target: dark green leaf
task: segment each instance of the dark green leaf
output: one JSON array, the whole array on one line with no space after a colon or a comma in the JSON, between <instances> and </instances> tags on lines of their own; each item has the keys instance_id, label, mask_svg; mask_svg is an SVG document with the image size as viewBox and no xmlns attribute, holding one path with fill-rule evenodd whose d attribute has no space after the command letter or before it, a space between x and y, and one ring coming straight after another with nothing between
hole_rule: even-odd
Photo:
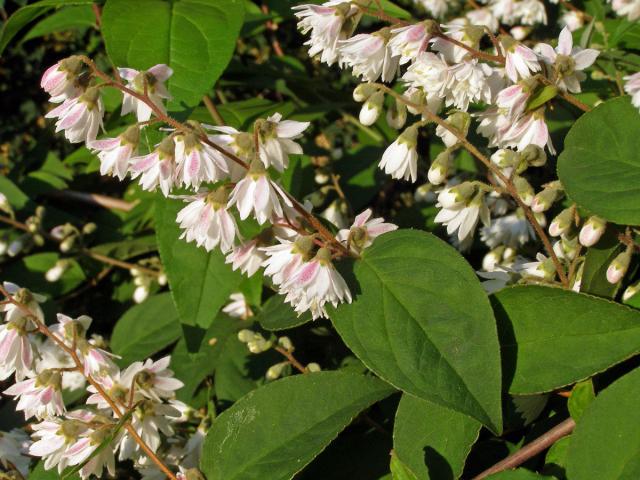
<instances>
[{"instance_id":1,"label":"dark green leaf","mask_svg":"<svg viewBox=\"0 0 640 480\"><path fill-rule=\"evenodd\" d=\"M621 283L611 284L606 277L606 272L610 264L623 248L617 237L617 233L612 226L608 226L606 232L597 244L587 250L583 270L581 285L581 292L613 299Z\"/></svg>"},{"instance_id":2,"label":"dark green leaf","mask_svg":"<svg viewBox=\"0 0 640 480\"><path fill-rule=\"evenodd\" d=\"M284 302L284 297L281 295L274 295L265 302L261 311L255 318L265 330L274 331L283 330L295 327L311 321L311 314L307 312L299 316L290 304Z\"/></svg>"},{"instance_id":3,"label":"dark green leaf","mask_svg":"<svg viewBox=\"0 0 640 480\"><path fill-rule=\"evenodd\" d=\"M91 5L80 5L63 8L48 16L36 24L22 39L23 42L37 37L46 35L51 33L65 31L76 28L83 28L90 27L95 25L95 14Z\"/></svg>"},{"instance_id":4,"label":"dark green leaf","mask_svg":"<svg viewBox=\"0 0 640 480\"><path fill-rule=\"evenodd\" d=\"M472 416L498 431L501 427L500 370L499 350L495 322L484 291L469 264L450 246L430 234L408 230L401 230L380 236L355 264L355 279L349 279L354 299L351 305L343 305L330 313L333 323L346 344L372 370L395 386L407 392Z\"/></svg>"},{"instance_id":5,"label":"dark green leaf","mask_svg":"<svg viewBox=\"0 0 640 480\"><path fill-rule=\"evenodd\" d=\"M383 382L374 378L340 372L321 372L311 374L291 376L268 384L250 393L215 419L205 441L202 454L201 469L209 480L241 480L257 479L282 480L289 479L320 453L359 412L392 393L393 389Z\"/></svg>"},{"instance_id":6,"label":"dark green leaf","mask_svg":"<svg viewBox=\"0 0 640 480\"><path fill-rule=\"evenodd\" d=\"M511 393L528 394L549 391L585 379L631 356L640 351L640 312L625 306L602 299L557 288L530 285L504 289L493 296L494 309L500 330L503 356L504 384Z\"/></svg>"},{"instance_id":7,"label":"dark green leaf","mask_svg":"<svg viewBox=\"0 0 640 480\"><path fill-rule=\"evenodd\" d=\"M595 398L595 394L592 381L590 379L585 381L577 383L573 388L570 396L568 400L568 407L571 417L577 422L578 422L585 410Z\"/></svg>"}]
</instances>

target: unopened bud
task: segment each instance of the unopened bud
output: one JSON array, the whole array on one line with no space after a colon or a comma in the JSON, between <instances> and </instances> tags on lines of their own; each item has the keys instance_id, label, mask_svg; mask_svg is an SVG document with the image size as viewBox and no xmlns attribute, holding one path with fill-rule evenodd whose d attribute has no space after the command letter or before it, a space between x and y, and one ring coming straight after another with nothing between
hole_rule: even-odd
<instances>
[{"instance_id":1,"label":"unopened bud","mask_svg":"<svg viewBox=\"0 0 640 480\"><path fill-rule=\"evenodd\" d=\"M448 174L451 161L451 153L447 148L446 150L437 155L437 156L431 165L428 172L428 179L431 184L435 185L439 185L445 182Z\"/></svg>"},{"instance_id":2,"label":"unopened bud","mask_svg":"<svg viewBox=\"0 0 640 480\"><path fill-rule=\"evenodd\" d=\"M608 282L612 284L616 284L623 278L627 271L630 263L631 257L631 251L632 250L628 249L621 253L612 261L607 270L606 275Z\"/></svg>"},{"instance_id":3,"label":"unopened bud","mask_svg":"<svg viewBox=\"0 0 640 480\"><path fill-rule=\"evenodd\" d=\"M9 244L7 251L7 255L10 257L14 257L18 255L24 248L25 246L24 237L18 237L20 238L16 239Z\"/></svg>"},{"instance_id":4,"label":"unopened bud","mask_svg":"<svg viewBox=\"0 0 640 480\"><path fill-rule=\"evenodd\" d=\"M284 349L289 352L293 351L294 349L293 345L289 337L284 336L278 338L278 345Z\"/></svg>"},{"instance_id":5,"label":"unopened bud","mask_svg":"<svg viewBox=\"0 0 640 480\"><path fill-rule=\"evenodd\" d=\"M574 207L569 208L565 209L556 216L552 221L549 227L549 234L554 237L557 237L561 235L566 233L571 227L573 223L574 211Z\"/></svg>"},{"instance_id":6,"label":"unopened bud","mask_svg":"<svg viewBox=\"0 0 640 480\"><path fill-rule=\"evenodd\" d=\"M4 194L0 192L0 210L3 211L13 217L13 210L7 198Z\"/></svg>"},{"instance_id":7,"label":"unopened bud","mask_svg":"<svg viewBox=\"0 0 640 480\"><path fill-rule=\"evenodd\" d=\"M420 88L416 88L404 93L408 96L410 103L420 108L415 108L410 105L406 106L409 112L415 115L420 114L423 107L426 101L426 95L424 91Z\"/></svg>"},{"instance_id":8,"label":"unopened bud","mask_svg":"<svg viewBox=\"0 0 640 480\"><path fill-rule=\"evenodd\" d=\"M319 364L314 362L313 362L306 365L306 368L308 372L312 373L321 371L321 368Z\"/></svg>"},{"instance_id":9,"label":"unopened bud","mask_svg":"<svg viewBox=\"0 0 640 480\"><path fill-rule=\"evenodd\" d=\"M640 281L628 286L625 290L623 294L622 299L625 303L626 302L636 295L640 289Z\"/></svg>"},{"instance_id":10,"label":"unopened bud","mask_svg":"<svg viewBox=\"0 0 640 480\"><path fill-rule=\"evenodd\" d=\"M512 150L508 149L499 149L490 158L491 162L498 166L498 167L502 169L516 166L519 162L518 153Z\"/></svg>"},{"instance_id":11,"label":"unopened bud","mask_svg":"<svg viewBox=\"0 0 640 480\"><path fill-rule=\"evenodd\" d=\"M357 102L363 102L370 98L372 95L378 91L378 89L376 86L369 83L364 83L357 85L353 92L353 99Z\"/></svg>"},{"instance_id":12,"label":"unopened bud","mask_svg":"<svg viewBox=\"0 0 640 480\"><path fill-rule=\"evenodd\" d=\"M555 253L558 258L563 259L570 261L574 259L577 252L578 242L576 237L571 238L564 236L554 244L553 247Z\"/></svg>"},{"instance_id":13,"label":"unopened bud","mask_svg":"<svg viewBox=\"0 0 640 480\"><path fill-rule=\"evenodd\" d=\"M137 304L143 303L148 297L150 292L149 287L148 285L140 285L134 290L133 297L134 302Z\"/></svg>"},{"instance_id":14,"label":"unopened bud","mask_svg":"<svg viewBox=\"0 0 640 480\"><path fill-rule=\"evenodd\" d=\"M248 342L253 340L255 336L255 332L252 331L248 329L243 329L238 332L237 336L239 341L243 343L248 343Z\"/></svg>"},{"instance_id":15,"label":"unopened bud","mask_svg":"<svg viewBox=\"0 0 640 480\"><path fill-rule=\"evenodd\" d=\"M247 343L247 346L250 352L256 354L264 352L272 348L273 345L272 342L265 339L259 334L255 334L254 340Z\"/></svg>"},{"instance_id":16,"label":"unopened bud","mask_svg":"<svg viewBox=\"0 0 640 480\"><path fill-rule=\"evenodd\" d=\"M459 204L466 204L476 192L476 186L471 182L463 182L463 183L444 190L439 194L438 199L439 202L443 208L451 208Z\"/></svg>"},{"instance_id":17,"label":"unopened bud","mask_svg":"<svg viewBox=\"0 0 640 480\"><path fill-rule=\"evenodd\" d=\"M465 112L455 112L447 117L446 122L449 125L458 132L462 134L463 137L466 137L470 126L471 118L469 114ZM452 147L460 141L457 135L444 126L439 125L436 129L436 133L443 141L447 147Z\"/></svg>"},{"instance_id":18,"label":"unopened bud","mask_svg":"<svg viewBox=\"0 0 640 480\"><path fill-rule=\"evenodd\" d=\"M362 125L367 126L373 125L377 120L381 113L384 100L384 96L383 92L378 91L365 101L359 115L359 120Z\"/></svg>"},{"instance_id":19,"label":"unopened bud","mask_svg":"<svg viewBox=\"0 0 640 480\"><path fill-rule=\"evenodd\" d=\"M271 366L267 371L265 376L269 380L274 380L278 378L282 375L283 370L289 365L288 362L281 362Z\"/></svg>"},{"instance_id":20,"label":"unopened bud","mask_svg":"<svg viewBox=\"0 0 640 480\"><path fill-rule=\"evenodd\" d=\"M397 130L403 127L406 121L407 117L407 109L405 104L394 99L389 109L387 110L386 117L387 124L392 128Z\"/></svg>"},{"instance_id":21,"label":"unopened bud","mask_svg":"<svg viewBox=\"0 0 640 480\"><path fill-rule=\"evenodd\" d=\"M527 180L523 177L516 175L513 179L513 183L517 191L520 198L525 205L530 206L533 201L535 196L535 192L533 188Z\"/></svg>"},{"instance_id":22,"label":"unopened bud","mask_svg":"<svg viewBox=\"0 0 640 480\"><path fill-rule=\"evenodd\" d=\"M160 286L164 286L166 285L168 281L167 276L165 273L162 273L158 276L157 281Z\"/></svg>"},{"instance_id":23,"label":"unopened bud","mask_svg":"<svg viewBox=\"0 0 640 480\"><path fill-rule=\"evenodd\" d=\"M88 223L83 226L82 233L86 235L89 235L95 232L97 228L97 226L95 223L91 222L89 223Z\"/></svg>"},{"instance_id":24,"label":"unopened bud","mask_svg":"<svg viewBox=\"0 0 640 480\"><path fill-rule=\"evenodd\" d=\"M579 238L581 244L586 247L590 247L596 244L602 236L606 228L606 221L601 218L596 216L591 216L585 223L580 231Z\"/></svg>"},{"instance_id":25,"label":"unopened bud","mask_svg":"<svg viewBox=\"0 0 640 480\"><path fill-rule=\"evenodd\" d=\"M60 243L59 248L61 252L66 253L70 251L74 246L77 238L76 235L71 235L67 237Z\"/></svg>"},{"instance_id":26,"label":"unopened bud","mask_svg":"<svg viewBox=\"0 0 640 480\"><path fill-rule=\"evenodd\" d=\"M70 266L70 265L68 260L58 260L55 265L51 268L45 273L45 277L48 282L56 282L62 277L65 272Z\"/></svg>"},{"instance_id":27,"label":"unopened bud","mask_svg":"<svg viewBox=\"0 0 640 480\"><path fill-rule=\"evenodd\" d=\"M500 246L487 253L484 257L482 261L482 266L483 270L488 271L493 271L497 265L499 265L502 261L503 255L505 248L504 246Z\"/></svg>"},{"instance_id":28,"label":"unopened bud","mask_svg":"<svg viewBox=\"0 0 640 480\"><path fill-rule=\"evenodd\" d=\"M543 212L547 210L559 199L560 195L560 189L553 187L547 187L537 194L535 196L531 204L532 211L538 213Z\"/></svg>"},{"instance_id":29,"label":"unopened bud","mask_svg":"<svg viewBox=\"0 0 640 480\"><path fill-rule=\"evenodd\" d=\"M519 152L521 157L529 166L536 167L540 167L545 165L547 161L547 156L543 148L533 144L529 144L523 151Z\"/></svg>"}]
</instances>

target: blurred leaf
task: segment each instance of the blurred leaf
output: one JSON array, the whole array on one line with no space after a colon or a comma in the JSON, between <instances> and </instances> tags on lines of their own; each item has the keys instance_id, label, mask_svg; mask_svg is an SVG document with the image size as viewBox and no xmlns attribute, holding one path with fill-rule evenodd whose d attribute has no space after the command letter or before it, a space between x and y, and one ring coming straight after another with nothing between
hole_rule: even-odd
<instances>
[{"instance_id":1,"label":"blurred leaf","mask_svg":"<svg viewBox=\"0 0 640 480\"><path fill-rule=\"evenodd\" d=\"M98 245L89 249L93 252L112 257L117 259L124 260L158 250L156 235L149 235L132 239Z\"/></svg>"},{"instance_id":2,"label":"blurred leaf","mask_svg":"<svg viewBox=\"0 0 640 480\"><path fill-rule=\"evenodd\" d=\"M48 16L39 22L22 38L22 42L51 33L65 31L76 28L83 28L95 26L95 14L91 5L81 5L77 6L66 7L59 10Z\"/></svg>"},{"instance_id":3,"label":"blurred leaf","mask_svg":"<svg viewBox=\"0 0 640 480\"><path fill-rule=\"evenodd\" d=\"M581 285L580 289L582 293L586 293L613 299L621 283L611 284L606 277L606 272L610 264L623 248L617 237L617 231L609 224L606 231L603 236L597 244L589 248L585 256Z\"/></svg>"},{"instance_id":4,"label":"blurred leaf","mask_svg":"<svg viewBox=\"0 0 640 480\"><path fill-rule=\"evenodd\" d=\"M578 422L585 410L595 398L594 388L591 379L577 383L573 388L567 404L571 417L577 422Z\"/></svg>"},{"instance_id":5,"label":"blurred leaf","mask_svg":"<svg viewBox=\"0 0 640 480\"><path fill-rule=\"evenodd\" d=\"M284 330L298 326L308 322L312 320L310 312L306 312L302 315L298 315L290 304L284 302L284 296L276 294L269 298L264 304L256 319L265 330L274 331Z\"/></svg>"}]
</instances>

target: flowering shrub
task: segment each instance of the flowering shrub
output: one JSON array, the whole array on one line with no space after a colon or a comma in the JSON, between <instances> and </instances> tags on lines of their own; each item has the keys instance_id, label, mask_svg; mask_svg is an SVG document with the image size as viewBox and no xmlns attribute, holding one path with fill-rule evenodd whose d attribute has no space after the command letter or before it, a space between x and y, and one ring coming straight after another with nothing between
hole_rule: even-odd
<instances>
[{"instance_id":1,"label":"flowering shrub","mask_svg":"<svg viewBox=\"0 0 640 480\"><path fill-rule=\"evenodd\" d=\"M4 130L24 139L3 144L4 173L0 180L0 267L2 274L0 340L0 478L282 479L291 478L433 479L474 478L586 480L639 477L636 395L640 393L640 277L636 258L640 220L640 23L640 1L442 0L334 0L305 4L274 0L105 0L46 0L10 9L0 35L4 63L22 62L25 83L40 84L31 106L39 112L30 126L5 120ZM29 47L41 57L34 66Z\"/></svg>"}]
</instances>

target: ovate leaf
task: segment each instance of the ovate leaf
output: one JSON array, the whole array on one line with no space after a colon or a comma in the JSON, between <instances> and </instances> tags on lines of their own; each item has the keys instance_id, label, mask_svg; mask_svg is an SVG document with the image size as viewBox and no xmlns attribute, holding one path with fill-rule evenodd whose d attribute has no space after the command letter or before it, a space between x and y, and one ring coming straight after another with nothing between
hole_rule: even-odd
<instances>
[{"instance_id":1,"label":"ovate leaf","mask_svg":"<svg viewBox=\"0 0 640 480\"><path fill-rule=\"evenodd\" d=\"M392 452L390 465L391 475L392 480L417 480L418 478L398 457L396 453Z\"/></svg>"},{"instance_id":2,"label":"ovate leaf","mask_svg":"<svg viewBox=\"0 0 640 480\"><path fill-rule=\"evenodd\" d=\"M311 321L311 314L307 312L299 316L290 304L284 302L284 297L281 295L274 295L266 301L256 319L265 330L274 331L283 330L295 327Z\"/></svg>"},{"instance_id":3,"label":"ovate leaf","mask_svg":"<svg viewBox=\"0 0 640 480\"><path fill-rule=\"evenodd\" d=\"M276 381L251 392L215 419L205 441L202 453L201 468L208 480L242 480L255 479L286 480L290 479L324 449L351 421L362 410L391 394L393 390L389 385L373 377L337 372L320 372L311 374L297 375Z\"/></svg>"},{"instance_id":4,"label":"ovate leaf","mask_svg":"<svg viewBox=\"0 0 640 480\"><path fill-rule=\"evenodd\" d=\"M640 190L637 185L640 174L640 157L637 153L640 149L640 113L630 102L627 96L607 101L579 118L573 126L565 139L565 148L558 160L558 175L569 197L587 210L612 222L633 225L640 225Z\"/></svg>"},{"instance_id":5,"label":"ovate leaf","mask_svg":"<svg viewBox=\"0 0 640 480\"><path fill-rule=\"evenodd\" d=\"M173 97L173 108L178 110L197 105L203 96L215 83L226 67L231 58L244 16L244 2L240 0L178 0L174 1L156 0L108 0L104 7L102 19L102 30L108 54L116 65L140 69L147 69L156 64L163 63L173 67L174 73L169 82L169 90Z\"/></svg>"},{"instance_id":6,"label":"ovate leaf","mask_svg":"<svg viewBox=\"0 0 640 480\"><path fill-rule=\"evenodd\" d=\"M231 266L226 264L224 255L217 249L209 252L183 240L179 239L181 232L176 222L177 213L185 205L181 202L160 198L156 204L156 231L161 259L166 272L173 297L182 323L186 325L209 328L216 315L231 293L236 290L242 279L240 273L232 271Z\"/></svg>"},{"instance_id":7,"label":"ovate leaf","mask_svg":"<svg viewBox=\"0 0 640 480\"><path fill-rule=\"evenodd\" d=\"M640 409L638 409L638 398L640 398L640 369L636 369L618 380L600 393L593 403L586 409L573 434L568 453L567 464L567 477L571 479L590 480L628 480L640 478Z\"/></svg>"},{"instance_id":8,"label":"ovate leaf","mask_svg":"<svg viewBox=\"0 0 640 480\"><path fill-rule=\"evenodd\" d=\"M640 312L625 306L602 299L557 288L528 285L504 289L493 296L494 309L501 332L505 385L511 393L526 394L548 391L585 379L637 353L640 349Z\"/></svg>"},{"instance_id":9,"label":"ovate leaf","mask_svg":"<svg viewBox=\"0 0 640 480\"><path fill-rule=\"evenodd\" d=\"M378 238L355 263L355 279L350 280L354 303L343 305L329 313L334 325L345 342L366 365L391 384L407 392L474 417L496 431L501 429L500 370L499 349L495 322L486 295L469 264L450 246L430 234L409 230L399 230Z\"/></svg>"},{"instance_id":10,"label":"ovate leaf","mask_svg":"<svg viewBox=\"0 0 640 480\"><path fill-rule=\"evenodd\" d=\"M478 436L481 426L479 422L467 416L405 393L401 399L396 415L393 434L395 454L416 476L419 480L436 480L448 478L459 478L463 471L466 458Z\"/></svg>"}]
</instances>

